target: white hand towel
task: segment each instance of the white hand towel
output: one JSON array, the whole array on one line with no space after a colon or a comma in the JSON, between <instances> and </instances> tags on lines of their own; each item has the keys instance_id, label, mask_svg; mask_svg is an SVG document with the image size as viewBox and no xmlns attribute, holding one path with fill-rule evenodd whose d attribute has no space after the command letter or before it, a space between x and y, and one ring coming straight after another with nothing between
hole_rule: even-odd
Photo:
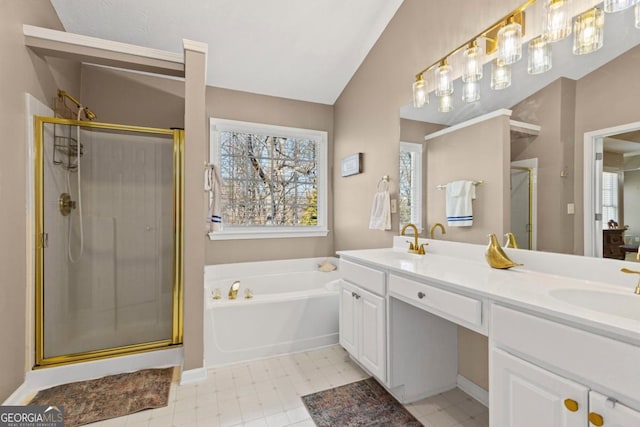
<instances>
[{"instance_id":1,"label":"white hand towel","mask_svg":"<svg viewBox=\"0 0 640 427\"><path fill-rule=\"evenodd\" d=\"M451 227L473 226L473 221L472 200L475 199L475 186L472 181L466 181L462 180L448 183L446 189L446 210L448 225Z\"/></svg>"},{"instance_id":2,"label":"white hand towel","mask_svg":"<svg viewBox=\"0 0 640 427\"><path fill-rule=\"evenodd\" d=\"M384 190L376 192L373 199L369 227L370 229L381 230L391 230L390 205L390 197L387 189Z\"/></svg>"},{"instance_id":3,"label":"white hand towel","mask_svg":"<svg viewBox=\"0 0 640 427\"><path fill-rule=\"evenodd\" d=\"M208 214L206 220L209 232L222 231L221 202L222 181L216 166L212 165L206 168L205 185L205 189L209 191L209 205Z\"/></svg>"}]
</instances>

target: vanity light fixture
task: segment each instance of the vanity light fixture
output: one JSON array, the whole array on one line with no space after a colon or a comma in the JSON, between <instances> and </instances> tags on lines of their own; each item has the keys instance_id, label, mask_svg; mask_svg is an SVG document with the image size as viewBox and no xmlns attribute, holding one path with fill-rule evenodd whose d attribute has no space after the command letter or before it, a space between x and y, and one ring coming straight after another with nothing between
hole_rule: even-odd
<instances>
[{"instance_id":1,"label":"vanity light fixture","mask_svg":"<svg viewBox=\"0 0 640 427\"><path fill-rule=\"evenodd\" d=\"M606 13L612 13L624 10L632 6L637 3L637 0L604 0L603 8Z\"/></svg>"},{"instance_id":2,"label":"vanity light fixture","mask_svg":"<svg viewBox=\"0 0 640 427\"><path fill-rule=\"evenodd\" d=\"M600 9L595 7L575 17L574 26L574 36L573 53L577 55L581 55L595 52L603 46L604 30L604 12Z\"/></svg>"},{"instance_id":3,"label":"vanity light fixture","mask_svg":"<svg viewBox=\"0 0 640 427\"><path fill-rule=\"evenodd\" d=\"M435 95L439 97L445 96L453 94L453 88L452 67L448 63L447 59L444 59L436 69L435 74L436 84Z\"/></svg>"},{"instance_id":4,"label":"vanity light fixture","mask_svg":"<svg viewBox=\"0 0 640 427\"><path fill-rule=\"evenodd\" d=\"M478 44L477 40L475 40L463 51L464 67L462 77L462 82L474 82L481 79L483 75L484 55L484 51Z\"/></svg>"},{"instance_id":5,"label":"vanity light fixture","mask_svg":"<svg viewBox=\"0 0 640 427\"><path fill-rule=\"evenodd\" d=\"M438 98L438 111L441 112L449 112L453 111L453 100L451 95L443 95Z\"/></svg>"},{"instance_id":6,"label":"vanity light fixture","mask_svg":"<svg viewBox=\"0 0 640 427\"><path fill-rule=\"evenodd\" d=\"M548 42L555 42L563 39L570 35L572 31L572 16L570 7L571 3L571 0L546 0L545 5L546 12L544 26L544 33L545 37Z\"/></svg>"},{"instance_id":7,"label":"vanity light fixture","mask_svg":"<svg viewBox=\"0 0 640 427\"><path fill-rule=\"evenodd\" d=\"M497 59L500 64L507 65L513 64L521 59L522 55L522 25L516 22L512 16L506 25L501 28L498 32L497 38L498 54Z\"/></svg>"},{"instance_id":8,"label":"vanity light fixture","mask_svg":"<svg viewBox=\"0 0 640 427\"><path fill-rule=\"evenodd\" d=\"M541 35L536 38L531 40L528 45L528 74L533 75L543 73L551 69L552 65L551 44L546 39L544 35Z\"/></svg>"},{"instance_id":9,"label":"vanity light fixture","mask_svg":"<svg viewBox=\"0 0 640 427\"><path fill-rule=\"evenodd\" d=\"M511 84L511 69L510 65L502 64L496 59L492 62L491 81L491 88L495 90L500 90L508 88Z\"/></svg>"},{"instance_id":10,"label":"vanity light fixture","mask_svg":"<svg viewBox=\"0 0 640 427\"><path fill-rule=\"evenodd\" d=\"M477 102L480 98L479 83L476 79L476 81L467 81L463 83L462 96L462 100L467 103Z\"/></svg>"},{"instance_id":11,"label":"vanity light fixture","mask_svg":"<svg viewBox=\"0 0 640 427\"><path fill-rule=\"evenodd\" d=\"M429 94L427 90L426 83L421 73L416 79L412 86L413 98L413 106L416 108L421 108L429 103Z\"/></svg>"}]
</instances>

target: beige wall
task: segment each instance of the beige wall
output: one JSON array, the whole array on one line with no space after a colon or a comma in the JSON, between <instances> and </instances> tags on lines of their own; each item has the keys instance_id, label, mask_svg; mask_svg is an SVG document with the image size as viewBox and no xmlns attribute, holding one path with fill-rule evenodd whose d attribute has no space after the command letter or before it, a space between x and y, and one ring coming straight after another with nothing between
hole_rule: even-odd
<instances>
[{"instance_id":1,"label":"beige wall","mask_svg":"<svg viewBox=\"0 0 640 427\"><path fill-rule=\"evenodd\" d=\"M520 4L519 0L495 2L488 0L470 2L462 0L435 1L405 0L335 104L335 141L334 174L336 182L334 196L335 212L343 214L335 217L335 250L390 246L396 228L388 232L368 230L368 219L377 180L384 175L391 175L391 197L397 192L398 164L398 145L400 137L399 108L411 101L411 86L416 72L440 58L444 52L450 51ZM339 177L339 159L356 152L364 152L364 173L346 178ZM397 223L393 214L391 219Z\"/></svg>"},{"instance_id":2,"label":"beige wall","mask_svg":"<svg viewBox=\"0 0 640 427\"><path fill-rule=\"evenodd\" d=\"M334 224L335 250L383 247L391 245L393 235L397 234L396 227L387 232L368 230L368 221L373 193L378 179L383 175L391 175L391 195L397 192L398 162L398 146L400 138L399 108L411 101L411 85L416 73L485 28L521 4L521 0L506 0L499 2L488 0L469 1L459 0L405 0L335 104L334 209L337 213ZM487 351L486 344L460 336L460 346L466 350L465 355L481 369L488 370L485 360ZM364 152L364 173L346 178L339 177L340 159L356 152ZM469 378L481 377L461 369L461 374ZM397 218L391 217L397 225Z\"/></svg>"},{"instance_id":3,"label":"beige wall","mask_svg":"<svg viewBox=\"0 0 640 427\"><path fill-rule=\"evenodd\" d=\"M513 141L511 161L538 158L537 182L538 186L537 233L537 249L543 251L566 253L573 253L574 248L573 237L575 215L567 215L567 203L572 203L574 198L573 183L574 179L573 166L575 92L576 82L562 77L521 102L512 108L512 119L541 125L540 134L534 138L522 138Z\"/></svg>"},{"instance_id":4,"label":"beige wall","mask_svg":"<svg viewBox=\"0 0 640 427\"><path fill-rule=\"evenodd\" d=\"M49 1L43 0L0 0L0 51L3 57L3 62L0 68L0 119L3 131L2 154L0 158L0 199L8 201L2 209L0 257L0 310L0 342L4 343L0 352L0 402L5 400L22 382L28 359L25 348L30 345L25 338L31 334L27 330L28 307L33 302L27 299L27 265L27 214L26 209L27 197L25 111L25 93L30 93L44 103L52 107L52 100L58 87L63 88L71 93L79 93L79 66L65 61L47 61L25 48L21 25L28 24L57 29L61 29L61 25Z\"/></svg>"},{"instance_id":5,"label":"beige wall","mask_svg":"<svg viewBox=\"0 0 640 427\"><path fill-rule=\"evenodd\" d=\"M441 237L447 240L482 244L488 243L487 236L491 232L500 237L509 230L510 223L509 196L509 165L510 153L509 116L499 116L446 134L427 141L427 217L429 222L447 224L445 191L436 187L457 180L485 181L476 187L476 198L473 202L473 227L447 227L447 234Z\"/></svg>"},{"instance_id":6,"label":"beige wall","mask_svg":"<svg viewBox=\"0 0 640 427\"><path fill-rule=\"evenodd\" d=\"M576 205L574 249L576 253L583 253L584 238L583 197L583 178L584 152L583 147L584 133L592 131L639 121L640 117L636 100L640 98L640 81L637 77L637 66L640 62L640 45L604 66L579 80L576 85L575 146L574 160L575 164L575 179L574 196Z\"/></svg>"}]
</instances>

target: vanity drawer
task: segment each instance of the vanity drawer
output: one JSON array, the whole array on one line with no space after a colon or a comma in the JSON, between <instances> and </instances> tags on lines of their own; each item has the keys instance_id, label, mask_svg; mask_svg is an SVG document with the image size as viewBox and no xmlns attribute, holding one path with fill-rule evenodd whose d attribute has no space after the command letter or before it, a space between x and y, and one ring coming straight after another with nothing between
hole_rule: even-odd
<instances>
[{"instance_id":1,"label":"vanity drawer","mask_svg":"<svg viewBox=\"0 0 640 427\"><path fill-rule=\"evenodd\" d=\"M550 320L495 304L491 308L492 337L495 345L543 367L564 371L566 375L577 379L588 378L590 384L596 384L598 389L607 390L609 395L622 401L628 397L640 403L640 388L637 383L640 376L640 347Z\"/></svg>"},{"instance_id":2,"label":"vanity drawer","mask_svg":"<svg viewBox=\"0 0 640 427\"><path fill-rule=\"evenodd\" d=\"M397 276L391 274L389 280L389 292L412 304L435 314L440 315L462 325L472 325L479 328L482 324L482 301L474 298L462 295L412 280Z\"/></svg>"},{"instance_id":3,"label":"vanity drawer","mask_svg":"<svg viewBox=\"0 0 640 427\"><path fill-rule=\"evenodd\" d=\"M340 271L343 279L348 281L374 293L381 295L385 295L385 273L381 271L352 262L340 259Z\"/></svg>"}]
</instances>

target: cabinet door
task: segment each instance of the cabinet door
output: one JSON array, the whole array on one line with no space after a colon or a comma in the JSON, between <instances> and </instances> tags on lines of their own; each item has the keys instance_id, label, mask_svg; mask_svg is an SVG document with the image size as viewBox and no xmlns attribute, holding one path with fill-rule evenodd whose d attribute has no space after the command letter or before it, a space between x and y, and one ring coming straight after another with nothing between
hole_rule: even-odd
<instances>
[{"instance_id":1,"label":"cabinet door","mask_svg":"<svg viewBox=\"0 0 640 427\"><path fill-rule=\"evenodd\" d=\"M603 425L607 427L635 427L640 426L640 412L639 412L607 398L607 397L591 390L589 394L589 407L590 417L596 415L602 417L603 424L597 423L594 424L590 423L589 426L594 426Z\"/></svg>"},{"instance_id":2,"label":"cabinet door","mask_svg":"<svg viewBox=\"0 0 640 427\"><path fill-rule=\"evenodd\" d=\"M357 301L355 297L357 288L342 279L340 287L340 296L339 300L340 304L339 317L339 341L341 346L354 357L358 358L357 344L358 342L358 317L356 303Z\"/></svg>"},{"instance_id":3,"label":"cabinet door","mask_svg":"<svg viewBox=\"0 0 640 427\"><path fill-rule=\"evenodd\" d=\"M383 382L386 382L386 339L385 316L385 299L361 289L356 289L358 305L361 312L359 346L360 351L359 362L375 376Z\"/></svg>"},{"instance_id":4,"label":"cabinet door","mask_svg":"<svg viewBox=\"0 0 640 427\"><path fill-rule=\"evenodd\" d=\"M575 383L500 350L493 349L491 366L492 374L490 411L491 427L588 427L587 414L588 390L585 386Z\"/></svg>"}]
</instances>

